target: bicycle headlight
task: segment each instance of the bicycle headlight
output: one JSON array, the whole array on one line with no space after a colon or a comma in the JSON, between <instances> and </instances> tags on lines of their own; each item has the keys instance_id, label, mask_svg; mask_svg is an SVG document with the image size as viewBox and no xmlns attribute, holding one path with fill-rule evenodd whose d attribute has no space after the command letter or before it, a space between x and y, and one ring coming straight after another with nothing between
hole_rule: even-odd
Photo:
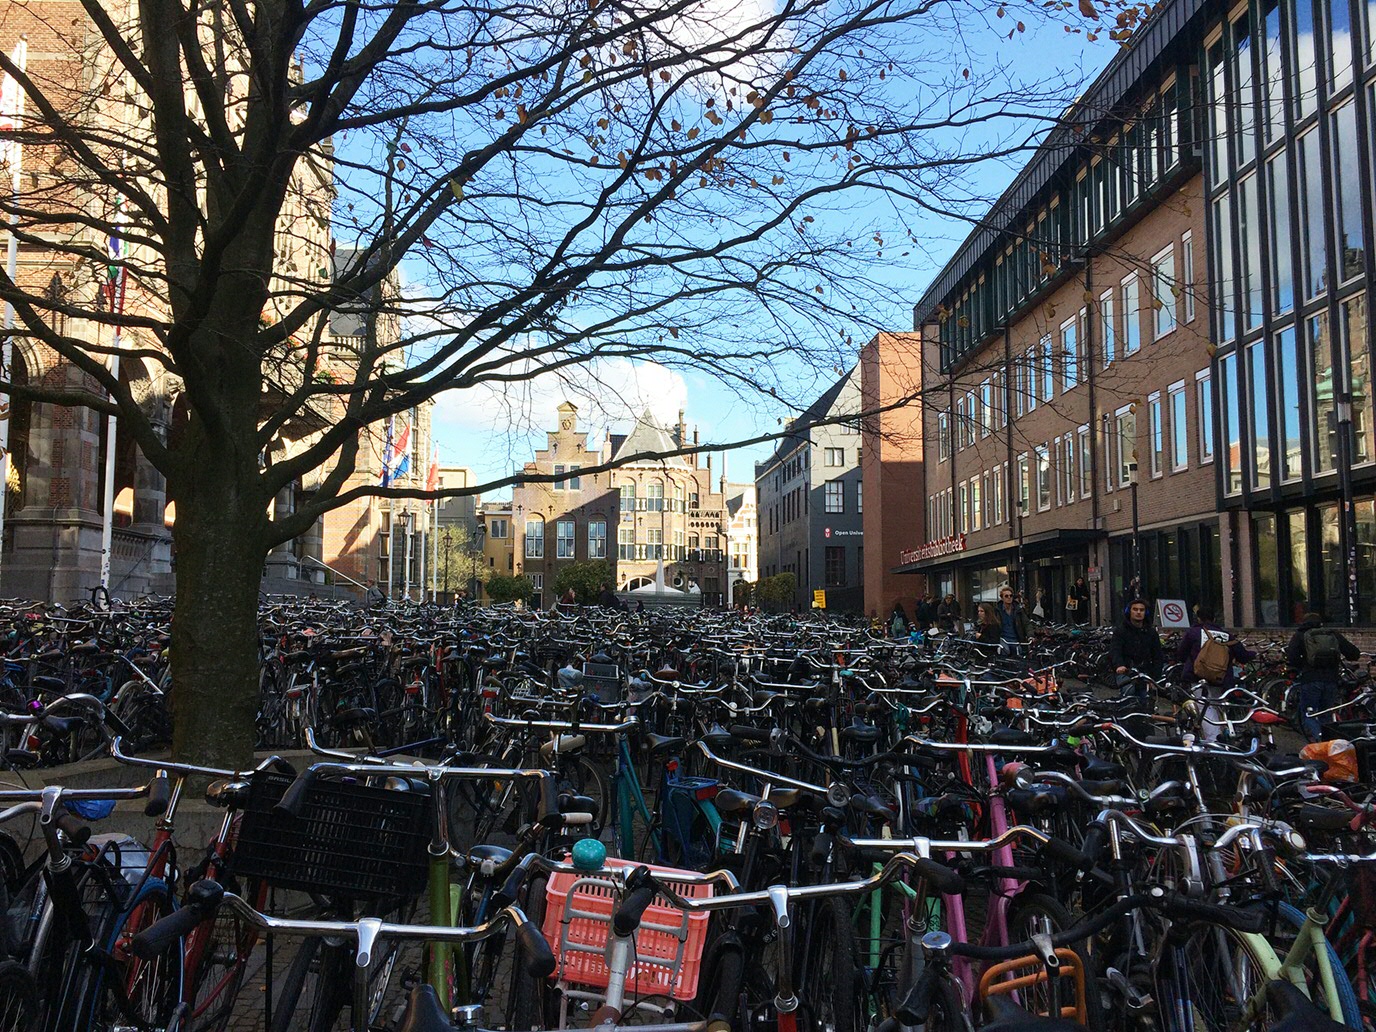
<instances>
[{"instance_id":1,"label":"bicycle headlight","mask_svg":"<svg viewBox=\"0 0 1376 1032\"><path fill-rule=\"evenodd\" d=\"M777 826L779 819L779 810L774 804L767 800L760 800L754 807L752 813L752 822L758 830L768 830Z\"/></svg>"}]
</instances>

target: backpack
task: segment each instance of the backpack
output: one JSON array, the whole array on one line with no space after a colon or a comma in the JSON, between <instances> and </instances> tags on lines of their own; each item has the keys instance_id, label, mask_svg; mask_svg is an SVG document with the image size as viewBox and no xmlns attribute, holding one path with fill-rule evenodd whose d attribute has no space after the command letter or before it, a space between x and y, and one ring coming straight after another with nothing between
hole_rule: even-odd
<instances>
[{"instance_id":1,"label":"backpack","mask_svg":"<svg viewBox=\"0 0 1376 1032\"><path fill-rule=\"evenodd\" d=\"M1227 676L1232 660L1231 650L1226 641L1226 635L1217 635L1213 632L1201 627L1201 647L1193 666L1195 675L1211 684L1221 684Z\"/></svg>"},{"instance_id":2,"label":"backpack","mask_svg":"<svg viewBox=\"0 0 1376 1032\"><path fill-rule=\"evenodd\" d=\"M1311 629L1303 635L1302 644L1306 667L1332 669L1339 666L1341 658L1341 648L1338 636L1334 631L1320 627Z\"/></svg>"}]
</instances>

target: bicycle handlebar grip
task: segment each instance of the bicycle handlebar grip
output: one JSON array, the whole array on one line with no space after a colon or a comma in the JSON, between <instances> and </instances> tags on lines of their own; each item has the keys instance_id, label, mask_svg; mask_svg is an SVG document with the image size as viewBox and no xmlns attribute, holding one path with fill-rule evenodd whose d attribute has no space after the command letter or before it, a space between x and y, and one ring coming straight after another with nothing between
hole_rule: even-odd
<instances>
[{"instance_id":1,"label":"bicycle handlebar grip","mask_svg":"<svg viewBox=\"0 0 1376 1032\"><path fill-rule=\"evenodd\" d=\"M533 921L527 920L517 928L516 936L520 947L525 952L525 970L531 976L538 979L546 978L554 972L557 962L552 950L539 927Z\"/></svg>"},{"instance_id":2,"label":"bicycle handlebar grip","mask_svg":"<svg viewBox=\"0 0 1376 1032\"><path fill-rule=\"evenodd\" d=\"M1097 864L1103 852L1108 840L1108 828L1104 823L1096 821L1091 823L1087 830L1080 850L1090 867Z\"/></svg>"},{"instance_id":3,"label":"bicycle handlebar grip","mask_svg":"<svg viewBox=\"0 0 1376 1032\"><path fill-rule=\"evenodd\" d=\"M1087 870L1094 866L1092 862L1084 853L1065 841L1051 836L1043 847L1043 852L1048 856L1068 866L1083 870Z\"/></svg>"},{"instance_id":4,"label":"bicycle handlebar grip","mask_svg":"<svg viewBox=\"0 0 1376 1032\"><path fill-rule=\"evenodd\" d=\"M539 809L537 815L537 821L557 827L563 824L559 803L558 787L555 778L551 775L547 774L539 778Z\"/></svg>"},{"instance_id":5,"label":"bicycle handlebar grip","mask_svg":"<svg viewBox=\"0 0 1376 1032\"><path fill-rule=\"evenodd\" d=\"M771 733L769 729L758 728L746 725L740 725L732 724L729 731L733 737L744 741L766 744L770 742Z\"/></svg>"},{"instance_id":6,"label":"bicycle handlebar grip","mask_svg":"<svg viewBox=\"0 0 1376 1032\"><path fill-rule=\"evenodd\" d=\"M148 795L144 808L144 815L150 817L159 817L166 813L170 802L171 794L171 787L170 780L165 771L159 770L150 783Z\"/></svg>"},{"instance_id":7,"label":"bicycle handlebar grip","mask_svg":"<svg viewBox=\"0 0 1376 1032\"><path fill-rule=\"evenodd\" d=\"M213 917L224 894L224 889L216 882L204 878L192 886L188 893L188 901L186 905L137 934L130 940L129 949L134 956L144 960L154 959L172 947L175 942L183 938L204 921Z\"/></svg>"},{"instance_id":8,"label":"bicycle handlebar grip","mask_svg":"<svg viewBox=\"0 0 1376 1032\"><path fill-rule=\"evenodd\" d=\"M69 813L60 813L55 818L56 825L65 835L70 844L76 846L84 846L91 836L91 829L73 814Z\"/></svg>"},{"instance_id":9,"label":"bicycle handlebar grip","mask_svg":"<svg viewBox=\"0 0 1376 1032\"><path fill-rule=\"evenodd\" d=\"M639 867L627 880L628 891L613 915L613 929L616 934L623 937L631 934L639 927L645 911L653 901L656 894L656 885L647 868Z\"/></svg>"},{"instance_id":10,"label":"bicycle handlebar grip","mask_svg":"<svg viewBox=\"0 0 1376 1032\"><path fill-rule=\"evenodd\" d=\"M1245 910L1235 906L1188 899L1174 894L1165 899L1164 908L1168 916L1180 919L1197 920L1224 925L1240 932L1262 933L1266 926L1266 915L1258 910Z\"/></svg>"},{"instance_id":11,"label":"bicycle handlebar grip","mask_svg":"<svg viewBox=\"0 0 1376 1032\"><path fill-rule=\"evenodd\" d=\"M919 858L913 866L915 872L925 879L942 895L961 895L965 889L964 879L960 874L944 864L929 858Z\"/></svg>"},{"instance_id":12,"label":"bicycle handlebar grip","mask_svg":"<svg viewBox=\"0 0 1376 1032\"><path fill-rule=\"evenodd\" d=\"M272 808L272 815L280 817L299 817L303 809L307 793L315 777L313 771L309 768L297 776L278 801Z\"/></svg>"}]
</instances>

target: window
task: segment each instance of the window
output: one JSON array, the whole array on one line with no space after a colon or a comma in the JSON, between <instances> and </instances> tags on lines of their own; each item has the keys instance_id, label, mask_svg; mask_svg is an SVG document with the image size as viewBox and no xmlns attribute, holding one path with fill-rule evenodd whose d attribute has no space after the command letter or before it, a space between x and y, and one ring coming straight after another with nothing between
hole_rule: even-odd
<instances>
[{"instance_id":1,"label":"window","mask_svg":"<svg viewBox=\"0 0 1376 1032\"><path fill-rule=\"evenodd\" d=\"M688 505L690 510L696 510L699 506L699 494L695 487L688 494Z\"/></svg>"},{"instance_id":2,"label":"window","mask_svg":"<svg viewBox=\"0 0 1376 1032\"><path fill-rule=\"evenodd\" d=\"M1153 258L1152 267L1152 284L1154 315L1154 339L1158 339L1174 330L1176 326L1176 303L1175 296L1178 290L1177 286L1173 248L1168 248Z\"/></svg>"},{"instance_id":3,"label":"window","mask_svg":"<svg viewBox=\"0 0 1376 1032\"><path fill-rule=\"evenodd\" d=\"M958 502L953 529L955 534L965 533L969 530L968 509L969 504L968 483L963 481L958 485Z\"/></svg>"},{"instance_id":4,"label":"window","mask_svg":"<svg viewBox=\"0 0 1376 1032\"><path fill-rule=\"evenodd\" d=\"M655 480L650 482L647 487L648 493L648 497L646 507L649 511L663 511L664 505L664 485L662 481Z\"/></svg>"},{"instance_id":5,"label":"window","mask_svg":"<svg viewBox=\"0 0 1376 1032\"><path fill-rule=\"evenodd\" d=\"M1186 411L1187 407L1183 380L1168 387L1168 401L1171 424L1171 470L1178 471L1185 469L1188 465L1188 431Z\"/></svg>"},{"instance_id":6,"label":"window","mask_svg":"<svg viewBox=\"0 0 1376 1032\"><path fill-rule=\"evenodd\" d=\"M1038 511L1045 511L1051 507L1052 497L1052 478L1049 447L1044 444L1035 449L1037 468L1037 493Z\"/></svg>"},{"instance_id":7,"label":"window","mask_svg":"<svg viewBox=\"0 0 1376 1032\"><path fill-rule=\"evenodd\" d=\"M1292 264L1288 171L1286 157L1283 151L1267 164L1272 244L1270 251L1270 272L1272 292L1277 313L1290 311L1294 305L1294 280Z\"/></svg>"},{"instance_id":8,"label":"window","mask_svg":"<svg viewBox=\"0 0 1376 1032\"><path fill-rule=\"evenodd\" d=\"M1078 345L1077 320L1073 318L1061 324L1060 333L1061 361L1063 389L1069 391L1078 385Z\"/></svg>"},{"instance_id":9,"label":"window","mask_svg":"<svg viewBox=\"0 0 1376 1032\"><path fill-rule=\"evenodd\" d=\"M1029 457L1027 453L1022 453L1017 460L1018 477L1017 481L1018 497L1016 501L1018 512L1022 515L1028 514L1031 496L1031 490Z\"/></svg>"},{"instance_id":10,"label":"window","mask_svg":"<svg viewBox=\"0 0 1376 1032\"><path fill-rule=\"evenodd\" d=\"M1039 351L1041 366L1042 400L1049 403L1054 398L1054 352L1052 339L1049 335L1043 338Z\"/></svg>"},{"instance_id":11,"label":"window","mask_svg":"<svg viewBox=\"0 0 1376 1032\"><path fill-rule=\"evenodd\" d=\"M588 529L588 559L602 559L607 557L607 525L605 520L596 519L589 522Z\"/></svg>"},{"instance_id":12,"label":"window","mask_svg":"<svg viewBox=\"0 0 1376 1032\"><path fill-rule=\"evenodd\" d=\"M1260 326L1262 318L1262 287L1264 275L1257 184L1257 175L1249 175L1238 182L1238 236L1243 313L1246 328L1250 330Z\"/></svg>"},{"instance_id":13,"label":"window","mask_svg":"<svg viewBox=\"0 0 1376 1032\"><path fill-rule=\"evenodd\" d=\"M1353 57L1352 30L1347 2L1343 0L1331 0L1326 5L1329 17L1329 48L1328 74L1331 91L1336 93L1346 87L1352 81L1352 61Z\"/></svg>"},{"instance_id":14,"label":"window","mask_svg":"<svg viewBox=\"0 0 1376 1032\"><path fill-rule=\"evenodd\" d=\"M1238 494L1242 487L1241 442L1239 396L1240 389L1237 378L1237 355L1234 351L1219 361L1220 385L1220 408L1223 424L1222 428L1224 475L1224 489L1226 494Z\"/></svg>"},{"instance_id":15,"label":"window","mask_svg":"<svg viewBox=\"0 0 1376 1032\"><path fill-rule=\"evenodd\" d=\"M1196 397L1199 453L1199 463L1204 464L1212 462L1214 453L1214 425L1211 384L1212 378L1210 370L1202 370L1196 374Z\"/></svg>"},{"instance_id":16,"label":"window","mask_svg":"<svg viewBox=\"0 0 1376 1032\"><path fill-rule=\"evenodd\" d=\"M1070 504L1076 500L1077 478L1075 460L1075 440L1072 434L1067 433L1062 440L1062 475L1064 504Z\"/></svg>"},{"instance_id":17,"label":"window","mask_svg":"<svg viewBox=\"0 0 1376 1032\"><path fill-rule=\"evenodd\" d=\"M995 420L992 385L990 380L984 380L980 387L980 405L979 434L982 439L989 436L995 424Z\"/></svg>"},{"instance_id":18,"label":"window","mask_svg":"<svg viewBox=\"0 0 1376 1032\"><path fill-rule=\"evenodd\" d=\"M1333 190L1337 252L1334 264L1340 281L1344 282L1360 275L1364 269L1363 224L1361 198L1364 188L1369 190L1369 184L1363 184L1360 177L1355 102L1350 100L1331 115L1331 137L1333 149ZM1339 0L1329 5L1335 10L1346 7Z\"/></svg>"},{"instance_id":19,"label":"window","mask_svg":"<svg viewBox=\"0 0 1376 1032\"><path fill-rule=\"evenodd\" d=\"M1376 459L1376 426L1373 422L1373 399L1371 393L1371 365L1365 336L1367 328L1367 295L1362 293L1343 300L1339 314L1342 330L1341 346L1349 359L1349 392L1352 400L1351 407L1352 463L1363 464Z\"/></svg>"},{"instance_id":20,"label":"window","mask_svg":"<svg viewBox=\"0 0 1376 1032\"><path fill-rule=\"evenodd\" d=\"M553 465L553 474L557 477L561 477L565 472L566 468L565 464L558 463ZM566 489L566 483L561 479L553 482L551 486L553 490L557 490L561 491Z\"/></svg>"},{"instance_id":21,"label":"window","mask_svg":"<svg viewBox=\"0 0 1376 1032\"><path fill-rule=\"evenodd\" d=\"M1327 286L1327 270L1324 231L1325 191L1321 172L1319 132L1315 128L1302 136L1298 142L1300 207L1301 249L1306 299L1317 296Z\"/></svg>"},{"instance_id":22,"label":"window","mask_svg":"<svg viewBox=\"0 0 1376 1032\"><path fill-rule=\"evenodd\" d=\"M1117 475L1117 486L1126 487L1134 481L1136 474L1137 459L1136 444L1136 416L1132 406L1126 406L1115 411L1115 438L1114 447Z\"/></svg>"},{"instance_id":23,"label":"window","mask_svg":"<svg viewBox=\"0 0 1376 1032\"><path fill-rule=\"evenodd\" d=\"M976 440L977 400L975 393L970 391L966 396L964 411L964 446L968 447L973 446Z\"/></svg>"},{"instance_id":24,"label":"window","mask_svg":"<svg viewBox=\"0 0 1376 1032\"><path fill-rule=\"evenodd\" d=\"M556 558L563 559L570 559L575 558L575 522L571 520L558 520L556 524Z\"/></svg>"},{"instance_id":25,"label":"window","mask_svg":"<svg viewBox=\"0 0 1376 1032\"><path fill-rule=\"evenodd\" d=\"M683 484L674 484L674 511L681 512L685 512L685 493Z\"/></svg>"},{"instance_id":26,"label":"window","mask_svg":"<svg viewBox=\"0 0 1376 1032\"><path fill-rule=\"evenodd\" d=\"M949 414L943 411L937 414L937 432L939 461L945 462L950 457L950 429Z\"/></svg>"},{"instance_id":27,"label":"window","mask_svg":"<svg viewBox=\"0 0 1376 1032\"><path fill-rule=\"evenodd\" d=\"M1099 311L1102 337L1103 341L1103 364L1106 369L1114 361L1116 344L1117 330L1115 318L1114 291L1110 289L1101 295L1099 301Z\"/></svg>"},{"instance_id":28,"label":"window","mask_svg":"<svg viewBox=\"0 0 1376 1032\"><path fill-rule=\"evenodd\" d=\"M857 514L863 514L863 481L856 480L856 510Z\"/></svg>"},{"instance_id":29,"label":"window","mask_svg":"<svg viewBox=\"0 0 1376 1032\"><path fill-rule=\"evenodd\" d=\"M623 512L628 512L635 509L636 503L636 487L634 482L623 482L620 486L620 507Z\"/></svg>"},{"instance_id":30,"label":"window","mask_svg":"<svg viewBox=\"0 0 1376 1032\"><path fill-rule=\"evenodd\" d=\"M824 573L826 586L831 587L844 586L846 582L846 550L844 546L826 546L824 556Z\"/></svg>"},{"instance_id":31,"label":"window","mask_svg":"<svg viewBox=\"0 0 1376 1032\"><path fill-rule=\"evenodd\" d=\"M650 559L663 559L663 532L661 528L651 528L647 530L647 539L648 547L645 558Z\"/></svg>"},{"instance_id":32,"label":"window","mask_svg":"<svg viewBox=\"0 0 1376 1032\"><path fill-rule=\"evenodd\" d=\"M1268 384L1264 341L1256 341L1247 346L1246 353L1248 378L1253 400L1252 423L1254 452L1253 457L1253 487L1259 489L1268 488L1271 483L1271 430L1269 410L1270 395Z\"/></svg>"},{"instance_id":33,"label":"window","mask_svg":"<svg viewBox=\"0 0 1376 1032\"><path fill-rule=\"evenodd\" d=\"M491 539L505 539L508 535L508 520L504 518L499 519L491 519L489 522L488 537Z\"/></svg>"},{"instance_id":34,"label":"window","mask_svg":"<svg viewBox=\"0 0 1376 1032\"><path fill-rule=\"evenodd\" d=\"M575 464L568 467L569 472L575 474L567 480L567 490L581 490L581 480L580 476L576 475L581 468L581 466Z\"/></svg>"},{"instance_id":35,"label":"window","mask_svg":"<svg viewBox=\"0 0 1376 1032\"><path fill-rule=\"evenodd\" d=\"M824 489L825 493L824 502L825 513L844 513L844 481L833 480L825 482Z\"/></svg>"},{"instance_id":36,"label":"window","mask_svg":"<svg viewBox=\"0 0 1376 1032\"><path fill-rule=\"evenodd\" d=\"M1080 485L1080 494L1082 499L1089 499L1092 489L1092 442L1089 425L1085 425L1078 428L1077 434L1078 438Z\"/></svg>"},{"instance_id":37,"label":"window","mask_svg":"<svg viewBox=\"0 0 1376 1032\"><path fill-rule=\"evenodd\" d=\"M1301 393L1300 384L1303 355L1297 348L1295 327L1286 327L1276 335L1275 367L1278 383L1278 399L1281 404L1281 419L1277 428L1279 476L1282 481L1294 481L1302 476L1302 448L1300 406Z\"/></svg>"},{"instance_id":38,"label":"window","mask_svg":"<svg viewBox=\"0 0 1376 1032\"><path fill-rule=\"evenodd\" d=\"M1160 392L1153 392L1148 399L1148 406L1150 441L1150 472L1152 477L1159 477L1163 471L1164 441L1163 414Z\"/></svg>"},{"instance_id":39,"label":"window","mask_svg":"<svg viewBox=\"0 0 1376 1032\"><path fill-rule=\"evenodd\" d=\"M825 462L826 467L839 467L844 466L844 448L827 448L824 450Z\"/></svg>"},{"instance_id":40,"label":"window","mask_svg":"<svg viewBox=\"0 0 1376 1032\"><path fill-rule=\"evenodd\" d=\"M544 521L542 517L534 516L527 519L525 533L525 558L544 558Z\"/></svg>"},{"instance_id":41,"label":"window","mask_svg":"<svg viewBox=\"0 0 1376 1032\"><path fill-rule=\"evenodd\" d=\"M1140 288L1138 277L1134 274L1124 279L1121 284L1124 325L1123 346L1123 355L1130 355L1137 352L1141 345Z\"/></svg>"},{"instance_id":42,"label":"window","mask_svg":"<svg viewBox=\"0 0 1376 1032\"><path fill-rule=\"evenodd\" d=\"M1188 323L1193 321L1196 315L1195 281L1194 268L1194 252L1192 236L1191 232L1186 232L1182 239L1182 256L1180 277L1183 296L1184 322Z\"/></svg>"},{"instance_id":43,"label":"window","mask_svg":"<svg viewBox=\"0 0 1376 1032\"><path fill-rule=\"evenodd\" d=\"M972 532L979 532L983 526L983 496L981 478L977 476L970 479L970 528Z\"/></svg>"},{"instance_id":44,"label":"window","mask_svg":"<svg viewBox=\"0 0 1376 1032\"><path fill-rule=\"evenodd\" d=\"M684 531L680 530L675 530L673 534L673 543L671 552L669 558L676 561L681 561L684 557Z\"/></svg>"}]
</instances>

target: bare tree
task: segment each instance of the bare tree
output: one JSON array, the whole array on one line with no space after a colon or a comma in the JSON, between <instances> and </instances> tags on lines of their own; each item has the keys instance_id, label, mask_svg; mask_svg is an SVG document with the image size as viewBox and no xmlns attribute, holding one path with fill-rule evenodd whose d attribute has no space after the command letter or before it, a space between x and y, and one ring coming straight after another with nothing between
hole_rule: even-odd
<instances>
[{"instance_id":1,"label":"bare tree","mask_svg":"<svg viewBox=\"0 0 1376 1032\"><path fill-rule=\"evenodd\" d=\"M984 201L965 173L978 162L1019 152L1062 109L1065 90L1012 81L988 52L1043 6L939 0L663 0L496 0L472 5L451 0L86 0L21 7L68 51L45 68L0 62L27 95L26 166L44 169L1 205L24 249L68 270L69 290L57 297L41 275L0 276L0 293L17 315L16 344L50 349L73 375L6 385L15 398L112 414L165 479L176 509L175 752L214 762L240 761L250 749L258 681L255 609L265 555L356 495L404 492L349 481L366 460L369 429L443 392L564 374L615 357L704 369L756 404L797 400L786 350L816 370L854 362L851 332L867 329L867 312L898 311L904 290L875 282L867 263L882 250L921 251L915 235L888 240L859 205L875 197L899 211L966 210ZM109 368L118 326L123 356L175 382L188 420L164 435L134 388ZM368 331L347 350L329 338L327 316L343 309L361 314ZM302 476L320 476L310 504L273 518L272 499ZM1049 6L1070 25L1097 27L1102 13L1083 0L1077 11ZM352 255L335 275L327 268L335 239ZM402 272L403 294L384 288ZM121 304L104 283L120 281Z\"/></svg>"}]
</instances>

